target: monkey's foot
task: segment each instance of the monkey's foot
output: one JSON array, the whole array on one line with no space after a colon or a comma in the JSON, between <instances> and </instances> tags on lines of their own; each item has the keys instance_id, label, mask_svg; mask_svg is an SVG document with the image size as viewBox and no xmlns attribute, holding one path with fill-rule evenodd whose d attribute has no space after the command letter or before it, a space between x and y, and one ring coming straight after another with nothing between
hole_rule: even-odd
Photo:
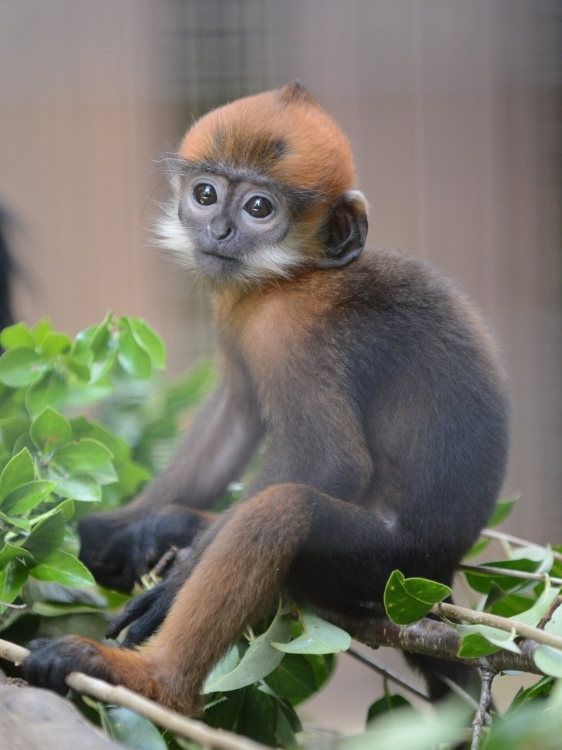
<instances>
[{"instance_id":1,"label":"monkey's foot","mask_svg":"<svg viewBox=\"0 0 562 750\"><path fill-rule=\"evenodd\" d=\"M24 674L29 683L36 686L50 689L62 695L67 693L66 677L72 672L81 672L114 685L120 685L182 713L190 715L201 712L201 699L198 692L186 689L185 681L168 674L164 680L161 675L156 675L157 669L143 654L136 650L109 647L91 640L76 636L67 636L53 639L46 638L35 640L29 644L30 653L23 664Z\"/></svg>"}]
</instances>

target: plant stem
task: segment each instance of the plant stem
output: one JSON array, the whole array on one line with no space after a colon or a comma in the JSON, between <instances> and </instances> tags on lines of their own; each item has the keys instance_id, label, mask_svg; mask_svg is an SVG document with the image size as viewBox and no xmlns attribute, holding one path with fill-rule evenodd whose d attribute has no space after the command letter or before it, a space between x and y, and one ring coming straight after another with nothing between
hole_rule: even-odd
<instances>
[{"instance_id":1,"label":"plant stem","mask_svg":"<svg viewBox=\"0 0 562 750\"><path fill-rule=\"evenodd\" d=\"M442 602L437 604L432 608L431 612L439 616L449 618L457 618L473 624L485 625L508 632L515 631L520 637L531 639L539 643L562 650L562 637L557 636L521 622L484 612L480 612L455 605Z\"/></svg>"},{"instance_id":2,"label":"plant stem","mask_svg":"<svg viewBox=\"0 0 562 750\"><path fill-rule=\"evenodd\" d=\"M488 572L503 576L529 580L543 581L548 574L542 573L533 573L489 566L477 566L466 564L459 564L457 567L458 570L475 573ZM556 586L562 586L562 579L558 578L549 577L551 583Z\"/></svg>"},{"instance_id":3,"label":"plant stem","mask_svg":"<svg viewBox=\"0 0 562 750\"><path fill-rule=\"evenodd\" d=\"M544 549L543 546L537 544L504 532L500 532L490 529L485 529L481 531L481 535L491 539L494 539L500 541L505 541L520 546L538 549ZM553 558L562 562L562 553L555 551L552 551Z\"/></svg>"},{"instance_id":4,"label":"plant stem","mask_svg":"<svg viewBox=\"0 0 562 750\"><path fill-rule=\"evenodd\" d=\"M482 682L480 702L474 719L472 723L473 729L473 735L472 739L471 750L478 750L480 746L481 733L486 714L491 701L491 687L494 676L494 671L487 669L481 669Z\"/></svg>"}]
</instances>

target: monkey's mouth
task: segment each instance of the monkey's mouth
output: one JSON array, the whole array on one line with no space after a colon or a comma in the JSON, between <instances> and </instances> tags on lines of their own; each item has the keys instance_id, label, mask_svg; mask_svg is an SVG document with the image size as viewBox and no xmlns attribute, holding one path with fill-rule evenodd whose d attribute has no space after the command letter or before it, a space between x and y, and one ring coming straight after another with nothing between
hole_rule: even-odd
<instances>
[{"instance_id":1,"label":"monkey's mouth","mask_svg":"<svg viewBox=\"0 0 562 750\"><path fill-rule=\"evenodd\" d=\"M240 259L232 256L224 255L214 250L209 250L205 249L200 251L201 254L208 257L218 259L216 260L229 262L235 264L240 263Z\"/></svg>"}]
</instances>

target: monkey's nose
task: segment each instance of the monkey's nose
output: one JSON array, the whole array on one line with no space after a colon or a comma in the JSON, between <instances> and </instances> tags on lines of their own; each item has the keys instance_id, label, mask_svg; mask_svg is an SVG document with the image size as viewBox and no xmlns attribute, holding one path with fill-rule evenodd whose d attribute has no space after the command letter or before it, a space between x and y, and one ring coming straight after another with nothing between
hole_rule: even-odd
<instances>
[{"instance_id":1,"label":"monkey's nose","mask_svg":"<svg viewBox=\"0 0 562 750\"><path fill-rule=\"evenodd\" d=\"M225 219L221 217L216 217L218 218L211 222L210 228L210 232L212 239L217 241L226 239L230 236L232 232L232 228L229 222Z\"/></svg>"}]
</instances>

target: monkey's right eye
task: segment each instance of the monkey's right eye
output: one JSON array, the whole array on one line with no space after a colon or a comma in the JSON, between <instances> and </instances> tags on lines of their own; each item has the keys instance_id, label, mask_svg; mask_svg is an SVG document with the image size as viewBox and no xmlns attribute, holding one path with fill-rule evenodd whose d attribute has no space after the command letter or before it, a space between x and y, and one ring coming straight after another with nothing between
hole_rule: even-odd
<instances>
[{"instance_id":1,"label":"monkey's right eye","mask_svg":"<svg viewBox=\"0 0 562 750\"><path fill-rule=\"evenodd\" d=\"M197 203L204 206L211 205L217 202L217 194L213 185L205 183L196 186L193 192L193 196Z\"/></svg>"}]
</instances>

